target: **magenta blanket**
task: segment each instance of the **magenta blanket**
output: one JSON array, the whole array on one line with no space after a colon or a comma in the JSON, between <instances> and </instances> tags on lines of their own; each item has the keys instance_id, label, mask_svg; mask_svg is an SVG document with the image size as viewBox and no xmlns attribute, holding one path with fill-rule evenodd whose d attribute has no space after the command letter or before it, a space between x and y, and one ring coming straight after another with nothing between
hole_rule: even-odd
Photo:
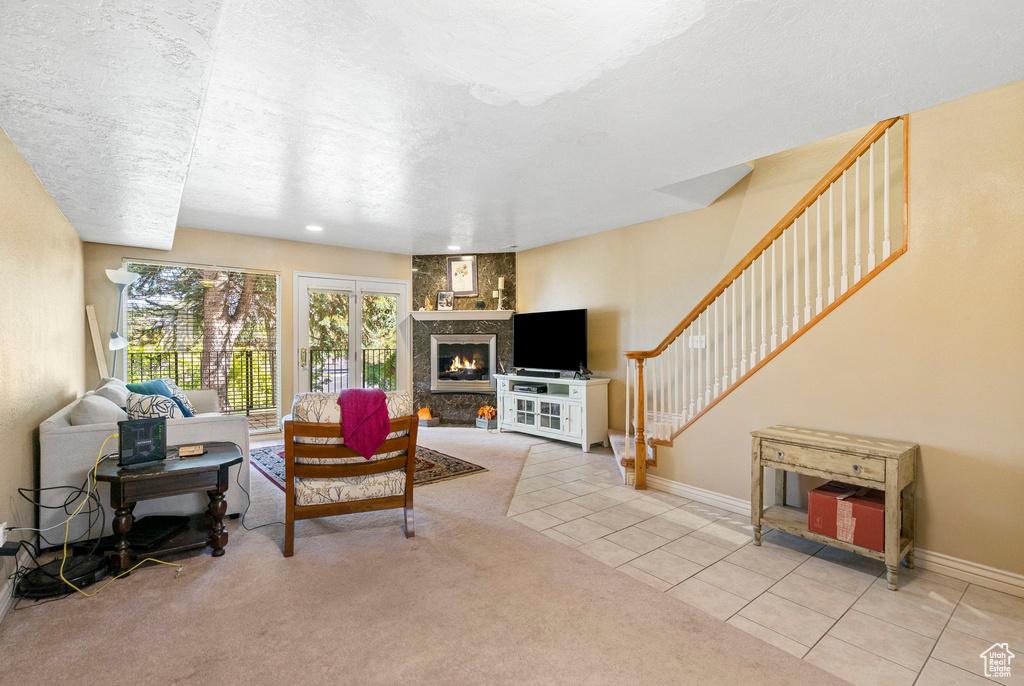
<instances>
[{"instance_id":1,"label":"magenta blanket","mask_svg":"<svg viewBox=\"0 0 1024 686\"><path fill-rule=\"evenodd\" d=\"M341 412L342 433L347 446L367 459L371 458L385 441L390 431L390 422L387 409L385 393L378 389L346 389L340 393L338 401Z\"/></svg>"}]
</instances>

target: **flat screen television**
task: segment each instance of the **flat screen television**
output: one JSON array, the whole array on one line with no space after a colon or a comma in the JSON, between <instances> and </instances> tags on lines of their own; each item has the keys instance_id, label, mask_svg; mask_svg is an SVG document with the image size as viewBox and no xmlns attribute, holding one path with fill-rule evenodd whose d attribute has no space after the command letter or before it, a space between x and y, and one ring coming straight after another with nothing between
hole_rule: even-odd
<instances>
[{"instance_id":1,"label":"flat screen television","mask_svg":"<svg viewBox=\"0 0 1024 686\"><path fill-rule=\"evenodd\" d=\"M581 363L587 367L587 309L576 309L559 311L513 314L513 367L528 369L577 371Z\"/></svg>"}]
</instances>

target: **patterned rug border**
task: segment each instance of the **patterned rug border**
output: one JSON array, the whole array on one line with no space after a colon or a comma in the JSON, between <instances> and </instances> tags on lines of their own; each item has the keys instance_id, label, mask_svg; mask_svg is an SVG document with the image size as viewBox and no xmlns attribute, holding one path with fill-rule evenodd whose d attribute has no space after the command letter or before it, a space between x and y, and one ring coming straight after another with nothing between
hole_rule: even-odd
<instances>
[{"instance_id":1,"label":"patterned rug border","mask_svg":"<svg viewBox=\"0 0 1024 686\"><path fill-rule=\"evenodd\" d=\"M417 460L428 462L432 461L426 457L420 457L419 452L423 450L473 468L462 472L441 476L420 481L414 481L414 486L422 486L451 480L478 473L490 471L485 468L462 458L458 458L424 446L417 446ZM272 453L272 459L284 460L278 454L284 450L284 444L265 446L250 449L249 464L253 467L268 480L284 492L284 484L278 481L277 477L260 463L256 453L265 452Z\"/></svg>"}]
</instances>

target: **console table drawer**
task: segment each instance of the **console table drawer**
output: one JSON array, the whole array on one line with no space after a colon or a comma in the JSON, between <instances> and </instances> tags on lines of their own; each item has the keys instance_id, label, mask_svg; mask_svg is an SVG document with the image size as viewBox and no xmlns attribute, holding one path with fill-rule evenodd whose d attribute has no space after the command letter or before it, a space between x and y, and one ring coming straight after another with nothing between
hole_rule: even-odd
<instances>
[{"instance_id":1,"label":"console table drawer","mask_svg":"<svg viewBox=\"0 0 1024 686\"><path fill-rule=\"evenodd\" d=\"M192 473L171 474L161 479L142 479L134 481L126 481L121 484L123 500L133 502L151 498L213 490L217 488L218 482L218 475L216 471Z\"/></svg>"},{"instance_id":2,"label":"console table drawer","mask_svg":"<svg viewBox=\"0 0 1024 686\"><path fill-rule=\"evenodd\" d=\"M770 462L818 470L831 473L840 477L845 476L884 483L885 479L885 460L880 458L837 452L791 444L777 443L765 440L761 442L761 458Z\"/></svg>"}]
</instances>

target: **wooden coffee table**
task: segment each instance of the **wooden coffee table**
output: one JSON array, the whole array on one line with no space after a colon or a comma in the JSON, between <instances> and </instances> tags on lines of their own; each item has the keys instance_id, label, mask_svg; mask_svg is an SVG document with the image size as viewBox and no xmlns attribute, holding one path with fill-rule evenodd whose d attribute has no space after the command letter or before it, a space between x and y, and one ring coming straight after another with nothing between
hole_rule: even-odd
<instances>
[{"instance_id":1,"label":"wooden coffee table","mask_svg":"<svg viewBox=\"0 0 1024 686\"><path fill-rule=\"evenodd\" d=\"M100 465L96 474L96 480L110 484L110 505L116 512L111 526L118 540L110 557L110 566L114 573L130 569L135 556L126 538L134 522L133 511L138 501L206 491L209 498L208 514L213 519L212 531L208 533L198 530L205 515L194 515L187 530L170 538L159 550L147 551L146 556L156 558L160 556L210 546L214 557L223 556L229 538L223 520L227 507L224 495L229 488L229 468L242 462L243 457L237 444L224 442L204 443L207 452L198 458L171 458L136 468L121 468L111 461Z\"/></svg>"}]
</instances>

